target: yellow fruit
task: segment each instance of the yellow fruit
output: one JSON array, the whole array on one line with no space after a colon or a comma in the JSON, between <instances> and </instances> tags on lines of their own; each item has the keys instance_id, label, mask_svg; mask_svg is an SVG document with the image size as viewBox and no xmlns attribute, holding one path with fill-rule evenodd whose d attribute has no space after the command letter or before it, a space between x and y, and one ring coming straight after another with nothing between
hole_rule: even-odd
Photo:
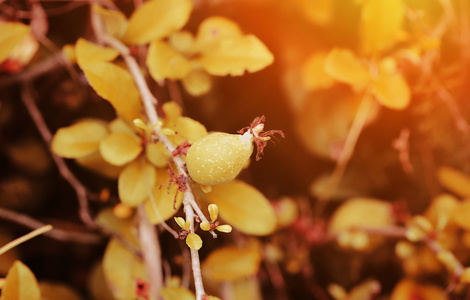
<instances>
[{"instance_id":1,"label":"yellow fruit","mask_svg":"<svg viewBox=\"0 0 470 300\"><path fill-rule=\"evenodd\" d=\"M199 140L190 147L187 153L186 161L189 174L194 181L203 185L214 185L228 182L234 179L240 172L247 161L250 157L253 151L253 136L248 132L242 135L238 134L217 133L213 133Z\"/></svg>"},{"instance_id":2,"label":"yellow fruit","mask_svg":"<svg viewBox=\"0 0 470 300\"><path fill-rule=\"evenodd\" d=\"M253 142L255 142L257 149L257 160L260 159L264 148L269 140L271 135L277 133L284 137L284 134L279 130L263 131L265 116L254 118L254 120L249 127L242 128L239 132L241 134L213 133L195 142L188 150L186 160L188 172L191 178L197 183L208 186L226 183L233 180L240 172L246 164L253 152Z\"/></svg>"}]
</instances>

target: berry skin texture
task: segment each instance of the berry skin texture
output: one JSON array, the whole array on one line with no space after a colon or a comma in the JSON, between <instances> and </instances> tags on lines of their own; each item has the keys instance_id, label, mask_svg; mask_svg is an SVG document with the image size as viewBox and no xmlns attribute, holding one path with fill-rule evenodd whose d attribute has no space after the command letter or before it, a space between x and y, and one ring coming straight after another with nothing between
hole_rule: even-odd
<instances>
[{"instance_id":1,"label":"berry skin texture","mask_svg":"<svg viewBox=\"0 0 470 300\"><path fill-rule=\"evenodd\" d=\"M187 153L186 162L190 177L197 183L203 185L215 185L230 182L238 175L250 157L253 152L253 136L248 130L244 135L237 134L217 133L213 133L195 142L189 149Z\"/></svg>"}]
</instances>

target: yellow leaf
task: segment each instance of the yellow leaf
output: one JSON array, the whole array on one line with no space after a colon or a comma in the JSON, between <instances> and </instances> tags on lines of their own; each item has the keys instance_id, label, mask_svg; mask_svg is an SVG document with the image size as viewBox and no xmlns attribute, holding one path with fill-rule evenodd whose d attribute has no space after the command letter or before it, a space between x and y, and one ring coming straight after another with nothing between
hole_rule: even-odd
<instances>
[{"instance_id":1,"label":"yellow leaf","mask_svg":"<svg viewBox=\"0 0 470 300\"><path fill-rule=\"evenodd\" d=\"M320 52L321 53L316 53L310 56L304 64L302 70L302 82L306 89L314 91L320 89L326 89L330 87L335 83L332 77L326 73L324 66L325 65L326 53Z\"/></svg>"},{"instance_id":2,"label":"yellow leaf","mask_svg":"<svg viewBox=\"0 0 470 300\"><path fill-rule=\"evenodd\" d=\"M396 300L411 299L416 298L426 300L447 300L448 298L445 292L440 288L436 286L430 285L421 285L409 279L403 279L396 285L390 297L390 300Z\"/></svg>"},{"instance_id":3,"label":"yellow leaf","mask_svg":"<svg viewBox=\"0 0 470 300\"><path fill-rule=\"evenodd\" d=\"M325 64L324 66L326 74L339 81L360 88L364 86L369 82L370 78L369 73L367 69L363 64L350 50L344 49L335 48L329 52L325 60Z\"/></svg>"},{"instance_id":4,"label":"yellow leaf","mask_svg":"<svg viewBox=\"0 0 470 300\"><path fill-rule=\"evenodd\" d=\"M105 138L108 134L106 123L100 120L94 119L87 119L70 126L61 128L57 131L52 140L51 147L53 152L60 156L68 158L78 158L86 156L92 153L98 149L100 141Z\"/></svg>"},{"instance_id":5,"label":"yellow leaf","mask_svg":"<svg viewBox=\"0 0 470 300\"><path fill-rule=\"evenodd\" d=\"M470 224L469 220L470 216L470 200L466 200L461 203L460 204L451 216L451 220L455 222L457 225L466 230L470 230Z\"/></svg>"},{"instance_id":6,"label":"yellow leaf","mask_svg":"<svg viewBox=\"0 0 470 300\"><path fill-rule=\"evenodd\" d=\"M100 152L104 160L114 165L121 166L135 159L142 151L142 143L140 139L135 135L131 135L126 133L118 132L109 135L104 139L102 141L99 146Z\"/></svg>"},{"instance_id":7,"label":"yellow leaf","mask_svg":"<svg viewBox=\"0 0 470 300\"><path fill-rule=\"evenodd\" d=\"M470 177L466 174L456 169L449 167L444 166L439 168L437 173L437 177L441 185L446 189L456 194L461 197L470 197Z\"/></svg>"},{"instance_id":8,"label":"yellow leaf","mask_svg":"<svg viewBox=\"0 0 470 300\"><path fill-rule=\"evenodd\" d=\"M197 35L196 40L196 46L195 46L198 51L212 47L214 44L219 43L223 40L229 38L234 38L241 37L242 33L237 23L234 22L226 18L217 16L213 16L205 19L199 26Z\"/></svg>"},{"instance_id":9,"label":"yellow leaf","mask_svg":"<svg viewBox=\"0 0 470 300\"><path fill-rule=\"evenodd\" d=\"M183 197L183 192L178 192L177 189L178 187L173 183L169 189L166 187L169 183L170 175L163 169L157 169L157 181L155 185L152 190L152 194L155 201L154 203L151 198L147 198L145 205L145 209L147 213L148 217L152 224L157 224L172 217L179 209L182 203Z\"/></svg>"},{"instance_id":10,"label":"yellow leaf","mask_svg":"<svg viewBox=\"0 0 470 300\"><path fill-rule=\"evenodd\" d=\"M195 250L199 250L202 246L202 240L199 235L198 235L194 233L189 233L187 237L186 238L186 243L188 246L189 247Z\"/></svg>"},{"instance_id":11,"label":"yellow leaf","mask_svg":"<svg viewBox=\"0 0 470 300\"><path fill-rule=\"evenodd\" d=\"M257 274L262 257L259 248L255 245L249 245L243 248L239 248L235 246L228 246L212 251L202 264L202 269L203 275L211 281L221 282L222 281L236 281Z\"/></svg>"},{"instance_id":12,"label":"yellow leaf","mask_svg":"<svg viewBox=\"0 0 470 300\"><path fill-rule=\"evenodd\" d=\"M208 207L208 209L211 221L214 222L217 220L219 211L218 206L215 204L210 204Z\"/></svg>"},{"instance_id":13,"label":"yellow leaf","mask_svg":"<svg viewBox=\"0 0 470 300\"><path fill-rule=\"evenodd\" d=\"M247 234L256 235L266 235L272 233L276 226L276 217L273 209L268 200L263 194L253 187L239 180L235 180L225 184L216 185L212 187L212 191L202 196L210 203L218 204L220 217L237 229Z\"/></svg>"},{"instance_id":14,"label":"yellow leaf","mask_svg":"<svg viewBox=\"0 0 470 300\"><path fill-rule=\"evenodd\" d=\"M107 47L103 47L88 41L82 38L79 38L76 43L75 52L77 60L78 65L83 69L87 64L101 62L109 62L115 59L119 54L117 50Z\"/></svg>"},{"instance_id":15,"label":"yellow leaf","mask_svg":"<svg viewBox=\"0 0 470 300\"><path fill-rule=\"evenodd\" d=\"M128 71L123 69L112 63L104 62L99 62L85 65L81 67L89 83L99 96L110 102L117 112L119 116L128 121L131 121L140 117L141 116L142 106L139 93L132 77Z\"/></svg>"},{"instance_id":16,"label":"yellow leaf","mask_svg":"<svg viewBox=\"0 0 470 300\"><path fill-rule=\"evenodd\" d=\"M272 64L274 60L274 56L260 40L253 35L247 35L238 37L227 37L215 43L213 43L208 47L201 49L201 57L197 60L203 69L207 71L210 75L223 76L227 75L238 76L243 75L245 71L252 72L258 71Z\"/></svg>"},{"instance_id":17,"label":"yellow leaf","mask_svg":"<svg viewBox=\"0 0 470 300\"><path fill-rule=\"evenodd\" d=\"M230 233L232 231L232 227L230 225L226 225L226 224L224 225L220 225L216 227L216 230L220 232L226 233Z\"/></svg>"},{"instance_id":18,"label":"yellow leaf","mask_svg":"<svg viewBox=\"0 0 470 300\"><path fill-rule=\"evenodd\" d=\"M370 228L377 228L389 226L394 223L393 212L391 204L377 199L369 198L351 198L338 208L333 215L328 226L328 232L337 233L344 230L363 227Z\"/></svg>"},{"instance_id":19,"label":"yellow leaf","mask_svg":"<svg viewBox=\"0 0 470 300\"><path fill-rule=\"evenodd\" d=\"M200 228L205 231L209 231L211 228L211 224L209 222L205 221L203 221L202 223L201 221Z\"/></svg>"},{"instance_id":20,"label":"yellow leaf","mask_svg":"<svg viewBox=\"0 0 470 300\"><path fill-rule=\"evenodd\" d=\"M161 39L182 28L188 20L192 9L192 0L174 0L170 1L162 0L154 0L146 2L137 9L132 15L129 21L127 29L122 39L127 43L132 44L144 44L156 39Z\"/></svg>"},{"instance_id":21,"label":"yellow leaf","mask_svg":"<svg viewBox=\"0 0 470 300\"><path fill-rule=\"evenodd\" d=\"M78 293L71 288L65 285L57 283L47 282L39 282L39 286L41 294L41 298L44 300L61 300L65 299L70 300L80 300L81 298Z\"/></svg>"},{"instance_id":22,"label":"yellow leaf","mask_svg":"<svg viewBox=\"0 0 470 300\"><path fill-rule=\"evenodd\" d=\"M410 91L409 87L407 83L401 74L381 74L377 80L373 82L373 89L378 101L383 105L389 108L399 110L407 107L410 101Z\"/></svg>"},{"instance_id":23,"label":"yellow leaf","mask_svg":"<svg viewBox=\"0 0 470 300\"><path fill-rule=\"evenodd\" d=\"M28 267L19 261L15 261L13 265L8 272L5 282L2 289L2 300L40 300L41 296L39 288L38 283L34 275Z\"/></svg>"},{"instance_id":24,"label":"yellow leaf","mask_svg":"<svg viewBox=\"0 0 470 300\"><path fill-rule=\"evenodd\" d=\"M385 1L381 0L369 0L363 6L361 14L361 27L362 47L365 53L374 53L379 52L388 48L394 44L396 35L401 28L404 17L405 8L403 0L389 0Z\"/></svg>"},{"instance_id":25,"label":"yellow leaf","mask_svg":"<svg viewBox=\"0 0 470 300\"><path fill-rule=\"evenodd\" d=\"M187 140L191 144L204 137L208 135L208 133L204 125L197 121L188 117L180 117L177 119L174 130L178 133L169 139L177 145L178 145Z\"/></svg>"},{"instance_id":26,"label":"yellow leaf","mask_svg":"<svg viewBox=\"0 0 470 300\"><path fill-rule=\"evenodd\" d=\"M113 208L107 208L102 210L101 210L95 218L95 222L110 232L118 233L129 243L137 247L139 246L139 241L135 229L135 218L122 219L117 217L114 213Z\"/></svg>"},{"instance_id":27,"label":"yellow leaf","mask_svg":"<svg viewBox=\"0 0 470 300\"><path fill-rule=\"evenodd\" d=\"M121 202L131 207L134 207L145 201L152 189L156 183L156 169L144 159L141 158L131 163L124 168L118 178L118 191Z\"/></svg>"},{"instance_id":28,"label":"yellow leaf","mask_svg":"<svg viewBox=\"0 0 470 300\"><path fill-rule=\"evenodd\" d=\"M104 28L107 33L112 36L119 38L123 35L127 27L127 20L125 16L122 12L114 10L109 10L102 7L96 4L92 5L93 12L97 13L101 18L103 22Z\"/></svg>"},{"instance_id":29,"label":"yellow leaf","mask_svg":"<svg viewBox=\"0 0 470 300\"><path fill-rule=\"evenodd\" d=\"M62 47L62 52L67 60L72 64L76 64L77 63L75 51L75 45L67 44Z\"/></svg>"},{"instance_id":30,"label":"yellow leaf","mask_svg":"<svg viewBox=\"0 0 470 300\"><path fill-rule=\"evenodd\" d=\"M179 117L181 117L182 113L182 109L180 105L173 101L170 101L163 104L162 109L163 110L165 114L165 118L164 127L167 127L171 129L174 129L175 124Z\"/></svg>"},{"instance_id":31,"label":"yellow leaf","mask_svg":"<svg viewBox=\"0 0 470 300\"><path fill-rule=\"evenodd\" d=\"M4 22L0 21L0 32L2 33L0 36L0 64L7 59L15 48L17 46L23 41L23 39L27 37L30 32L30 27L22 23L16 22Z\"/></svg>"},{"instance_id":32,"label":"yellow leaf","mask_svg":"<svg viewBox=\"0 0 470 300\"><path fill-rule=\"evenodd\" d=\"M212 85L212 81L210 76L204 71L200 69L193 69L182 79L183 86L187 92L191 95L195 97L203 95L207 93L211 89Z\"/></svg>"},{"instance_id":33,"label":"yellow leaf","mask_svg":"<svg viewBox=\"0 0 470 300\"><path fill-rule=\"evenodd\" d=\"M90 274L88 277L88 289L93 297L92 299L107 300L117 300L113 296L108 285L104 276L103 267L101 261L91 268Z\"/></svg>"},{"instance_id":34,"label":"yellow leaf","mask_svg":"<svg viewBox=\"0 0 470 300\"><path fill-rule=\"evenodd\" d=\"M314 1L306 0L296 0L298 8L297 8L307 19L315 24L322 25L329 24L333 16L334 8L334 1L328 0L318 0Z\"/></svg>"},{"instance_id":35,"label":"yellow leaf","mask_svg":"<svg viewBox=\"0 0 470 300\"><path fill-rule=\"evenodd\" d=\"M106 248L103 260L103 269L106 281L110 287L110 289L116 299L120 300L137 299L136 290L136 280L139 278L146 281L146 271L144 265L137 255L124 246L120 241L115 238L111 238Z\"/></svg>"},{"instance_id":36,"label":"yellow leaf","mask_svg":"<svg viewBox=\"0 0 470 300\"><path fill-rule=\"evenodd\" d=\"M168 165L168 161L171 157L171 156L162 144L158 142L159 143L151 143L147 145L146 150L146 158L154 165L159 168L163 168L167 166Z\"/></svg>"},{"instance_id":37,"label":"yellow leaf","mask_svg":"<svg viewBox=\"0 0 470 300\"><path fill-rule=\"evenodd\" d=\"M169 287L165 287L160 290L160 294L163 298L165 300L195 300L196 298L192 292L185 288L177 286L167 286Z\"/></svg>"},{"instance_id":38,"label":"yellow leaf","mask_svg":"<svg viewBox=\"0 0 470 300\"><path fill-rule=\"evenodd\" d=\"M178 31L174 33L169 37L169 43L171 47L172 48L177 51L186 55L192 54L193 53L195 49L194 48L195 40L193 36L190 32L186 31Z\"/></svg>"},{"instance_id":39,"label":"yellow leaf","mask_svg":"<svg viewBox=\"0 0 470 300\"><path fill-rule=\"evenodd\" d=\"M156 40L151 43L149 48L146 62L152 77L156 82L167 78L174 80L184 78L191 70L192 66L189 60L173 49L165 42L158 40Z\"/></svg>"},{"instance_id":40,"label":"yellow leaf","mask_svg":"<svg viewBox=\"0 0 470 300\"><path fill-rule=\"evenodd\" d=\"M118 178L122 168L118 166L112 165L105 161L102 157L99 150L97 150L92 153L88 155L82 157L76 158L76 162L80 165L91 171L95 172L101 175L109 178L114 179Z\"/></svg>"},{"instance_id":41,"label":"yellow leaf","mask_svg":"<svg viewBox=\"0 0 470 300\"><path fill-rule=\"evenodd\" d=\"M126 133L130 135L134 135L137 133L133 130L134 126L135 125L130 125L122 119L118 118L116 118L108 124L110 132L113 133Z\"/></svg>"}]
</instances>

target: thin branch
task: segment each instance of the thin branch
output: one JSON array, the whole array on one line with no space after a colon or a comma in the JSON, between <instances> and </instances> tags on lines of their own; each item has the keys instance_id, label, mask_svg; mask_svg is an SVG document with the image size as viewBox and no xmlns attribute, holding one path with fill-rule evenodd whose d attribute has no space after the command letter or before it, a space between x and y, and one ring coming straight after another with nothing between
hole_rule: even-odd
<instances>
[{"instance_id":1,"label":"thin branch","mask_svg":"<svg viewBox=\"0 0 470 300\"><path fill-rule=\"evenodd\" d=\"M90 213L87 195L87 191L85 187L75 176L68 167L64 159L51 152L52 157L58 168L59 172L66 181L68 181L75 191L77 195L79 206L79 215L82 222L92 229L97 227L92 218ZM22 85L21 94L21 99L39 131L43 139L49 148L52 139L52 135L47 126L35 102L32 92L31 86L29 82L27 82Z\"/></svg>"},{"instance_id":2,"label":"thin branch","mask_svg":"<svg viewBox=\"0 0 470 300\"><path fill-rule=\"evenodd\" d=\"M197 250L190 248L192 267L193 272L194 282L196 293L196 299L201 300L205 293L202 278L200 266L200 262L198 252ZM186 220L191 220L190 232L194 232L194 212L190 204L190 199L195 199L190 189L184 192L183 206L184 204L184 211L186 216Z\"/></svg>"},{"instance_id":3,"label":"thin branch","mask_svg":"<svg viewBox=\"0 0 470 300\"><path fill-rule=\"evenodd\" d=\"M163 278L161 258L161 251L158 236L155 227L151 224L149 220L143 203L138 208L138 216L139 238L142 251L143 260L146 266L148 282L150 287L149 293L153 299L161 299L159 292L163 285Z\"/></svg>"},{"instance_id":4,"label":"thin branch","mask_svg":"<svg viewBox=\"0 0 470 300\"><path fill-rule=\"evenodd\" d=\"M0 255L1 255L11 249L22 243L31 239L39 235L51 230L53 228L52 225L45 225L27 234L8 243L2 247L0 249Z\"/></svg>"},{"instance_id":5,"label":"thin branch","mask_svg":"<svg viewBox=\"0 0 470 300\"><path fill-rule=\"evenodd\" d=\"M320 195L315 207L314 212L317 216L321 215L327 203L330 199L333 193L337 188L340 183L349 162L351 158L358 140L359 136L362 131L367 119L372 104L372 100L366 93L361 102L345 141L345 143L333 172L328 181L326 187Z\"/></svg>"},{"instance_id":6,"label":"thin branch","mask_svg":"<svg viewBox=\"0 0 470 300\"><path fill-rule=\"evenodd\" d=\"M102 242L102 237L96 234L84 232L63 230L58 228L54 228L44 235L60 241L71 242L85 244L98 244ZM0 218L6 220L19 224L31 229L36 229L45 226L46 224L24 214L19 213L5 208L0 208Z\"/></svg>"}]
</instances>

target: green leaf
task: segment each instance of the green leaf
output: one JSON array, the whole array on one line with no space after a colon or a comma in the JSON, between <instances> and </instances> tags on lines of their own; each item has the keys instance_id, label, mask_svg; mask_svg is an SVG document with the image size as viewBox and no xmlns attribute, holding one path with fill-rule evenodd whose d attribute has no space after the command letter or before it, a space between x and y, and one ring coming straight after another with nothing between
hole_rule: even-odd
<instances>
[{"instance_id":1,"label":"green leaf","mask_svg":"<svg viewBox=\"0 0 470 300\"><path fill-rule=\"evenodd\" d=\"M135 292L136 280L139 278L145 280L147 276L144 264L142 262L137 255L124 246L120 241L115 238L111 238L106 248L103 260L103 271L107 282L114 297L118 300L122 300L137 299L137 296Z\"/></svg>"},{"instance_id":2,"label":"green leaf","mask_svg":"<svg viewBox=\"0 0 470 300\"><path fill-rule=\"evenodd\" d=\"M276 227L276 217L273 209L267 198L259 191L250 185L238 180L233 181L225 184L216 185L212 186L212 191L202 196L207 200L208 204L212 203L218 205L220 217L235 228L244 233L254 235L266 235L272 233Z\"/></svg>"},{"instance_id":3,"label":"green leaf","mask_svg":"<svg viewBox=\"0 0 470 300\"><path fill-rule=\"evenodd\" d=\"M88 119L76 123L67 127L60 128L53 137L51 145L52 151L60 156L68 158L78 158L86 156L98 150L99 144L108 134L107 126L105 122L95 119Z\"/></svg>"},{"instance_id":4,"label":"green leaf","mask_svg":"<svg viewBox=\"0 0 470 300\"><path fill-rule=\"evenodd\" d=\"M192 9L192 0L174 0L170 1L164 0L152 0L144 3L133 13L129 21L127 29L122 39L127 43L132 44L144 44L154 40L163 38L180 29L187 23Z\"/></svg>"},{"instance_id":5,"label":"green leaf","mask_svg":"<svg viewBox=\"0 0 470 300\"><path fill-rule=\"evenodd\" d=\"M2 33L0 36L0 64L7 59L15 48L15 47L19 45L22 41L30 32L30 27L22 23L18 22L6 22L0 21L0 32Z\"/></svg>"},{"instance_id":6,"label":"green leaf","mask_svg":"<svg viewBox=\"0 0 470 300\"><path fill-rule=\"evenodd\" d=\"M156 40L151 43L149 48L146 62L152 77L156 82L167 78L174 80L183 78L192 70L192 66L189 60L173 49L166 43L160 40Z\"/></svg>"},{"instance_id":7,"label":"green leaf","mask_svg":"<svg viewBox=\"0 0 470 300\"><path fill-rule=\"evenodd\" d=\"M15 261L13 265L8 272L5 282L2 289L2 300L41 300L41 295L37 280L34 275L28 267L19 261Z\"/></svg>"},{"instance_id":8,"label":"green leaf","mask_svg":"<svg viewBox=\"0 0 470 300\"><path fill-rule=\"evenodd\" d=\"M121 202L131 207L134 207L145 201L152 189L156 183L156 169L144 159L141 158L131 163L124 168L118 179L118 191Z\"/></svg>"}]
</instances>

